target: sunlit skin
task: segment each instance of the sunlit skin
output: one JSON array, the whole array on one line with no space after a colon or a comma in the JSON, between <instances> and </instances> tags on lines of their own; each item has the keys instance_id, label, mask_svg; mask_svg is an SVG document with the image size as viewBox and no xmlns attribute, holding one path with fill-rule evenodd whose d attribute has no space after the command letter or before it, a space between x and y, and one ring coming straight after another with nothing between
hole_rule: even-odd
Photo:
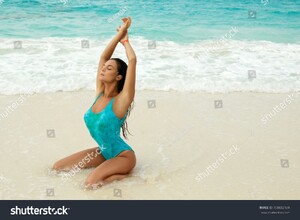
<instances>
[{"instance_id":1,"label":"sunlit skin","mask_svg":"<svg viewBox=\"0 0 300 220\"><path fill-rule=\"evenodd\" d=\"M96 80L96 91L95 98L104 91L104 94L97 100L92 108L93 113L98 113L104 109L112 98L115 97L113 105L113 111L119 119L123 118L130 105L134 99L135 91L136 65L137 61L135 53L129 42L123 42L123 40L128 40L128 29L131 24L131 17L123 18L123 24L116 29L118 33L116 35L106 47L100 57ZM53 168L58 171L65 170L70 170L74 166L78 165L88 154L96 155L89 162L80 167L82 169L95 167L95 169L89 174L84 183L85 187L88 189L95 189L107 183L125 178L132 171L136 164L136 160L135 153L129 150L122 151L120 154L113 158L106 160L100 153L96 154L96 152L99 152L99 147L97 146L73 154L54 163ZM119 93L117 88L118 82L122 79L122 75L119 75L116 61L110 59L118 43L121 43L125 49L128 60L128 64L125 82L122 91Z\"/></svg>"},{"instance_id":2,"label":"sunlit skin","mask_svg":"<svg viewBox=\"0 0 300 220\"><path fill-rule=\"evenodd\" d=\"M96 102L92 109L92 111L96 113L101 111L108 104L112 97L115 97L114 106L113 104L113 109L117 117L121 119L125 114L127 110L124 107L120 101L118 94L119 94L117 90L118 81L122 79L122 75L119 75L118 72L117 68L117 64L115 60L108 60L102 67L99 75L98 80L102 82L104 84L104 88L106 88L106 92L104 89L104 94L113 94L109 97L105 96L105 95L99 98L98 100L102 100ZM102 89L101 92L103 91ZM96 104L99 103L98 105Z\"/></svg>"}]
</instances>

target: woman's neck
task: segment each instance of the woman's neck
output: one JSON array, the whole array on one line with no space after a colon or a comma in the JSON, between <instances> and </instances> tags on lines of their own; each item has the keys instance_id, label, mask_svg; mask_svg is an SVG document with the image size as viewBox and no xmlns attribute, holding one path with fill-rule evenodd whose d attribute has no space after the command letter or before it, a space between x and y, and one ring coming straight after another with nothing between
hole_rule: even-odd
<instances>
[{"instance_id":1,"label":"woman's neck","mask_svg":"<svg viewBox=\"0 0 300 220\"><path fill-rule=\"evenodd\" d=\"M106 98L111 98L117 96L115 95L119 95L118 94L117 88L113 88L111 89L106 87L103 92L104 94L102 95Z\"/></svg>"}]
</instances>

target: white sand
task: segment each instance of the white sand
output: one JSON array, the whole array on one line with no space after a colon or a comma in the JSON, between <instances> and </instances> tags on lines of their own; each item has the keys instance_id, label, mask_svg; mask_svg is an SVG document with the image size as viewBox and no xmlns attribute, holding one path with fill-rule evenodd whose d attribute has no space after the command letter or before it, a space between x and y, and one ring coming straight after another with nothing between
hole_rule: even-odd
<instances>
[{"instance_id":1,"label":"white sand","mask_svg":"<svg viewBox=\"0 0 300 220\"><path fill-rule=\"evenodd\" d=\"M300 105L300 95L283 109L274 115L266 124L262 123L261 118L286 99L289 94L243 93L217 94L145 91L136 91L135 105L128 120L129 131L135 136L129 135L128 143L136 151L137 163L131 177L112 183L94 191L86 191L81 186L91 169L82 171L66 181L48 170L55 161L78 151L98 146L90 135L84 123L83 116L94 100L94 91L77 91L32 95L27 96L22 104L16 104L5 117L6 109L21 96L0 96L0 199L144 199L199 199L203 200L218 199L300 199L300 149L300 119L299 115ZM236 146L236 152L213 167L213 163L232 149ZM210 166L210 174L200 180L194 177L203 172ZM55 129L55 138L47 138L46 129ZM214 100L223 100L223 108L215 109ZM281 167L281 159L286 159L290 162L288 168ZM156 100L156 108L148 108L148 100ZM54 196L47 196L47 189L54 190Z\"/></svg>"}]
</instances>

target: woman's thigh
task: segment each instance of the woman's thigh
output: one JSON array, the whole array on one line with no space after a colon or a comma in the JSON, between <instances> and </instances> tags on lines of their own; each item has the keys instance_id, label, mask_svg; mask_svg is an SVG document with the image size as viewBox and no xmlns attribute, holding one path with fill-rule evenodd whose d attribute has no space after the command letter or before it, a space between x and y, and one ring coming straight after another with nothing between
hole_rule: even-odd
<instances>
[{"instance_id":1,"label":"woman's thigh","mask_svg":"<svg viewBox=\"0 0 300 220\"><path fill-rule=\"evenodd\" d=\"M73 167L77 167L81 169L95 167L99 166L99 165L105 161L105 159L101 154L99 148L100 147L93 147L73 154L57 161L53 166L53 169L58 170L69 170L73 168Z\"/></svg>"}]
</instances>

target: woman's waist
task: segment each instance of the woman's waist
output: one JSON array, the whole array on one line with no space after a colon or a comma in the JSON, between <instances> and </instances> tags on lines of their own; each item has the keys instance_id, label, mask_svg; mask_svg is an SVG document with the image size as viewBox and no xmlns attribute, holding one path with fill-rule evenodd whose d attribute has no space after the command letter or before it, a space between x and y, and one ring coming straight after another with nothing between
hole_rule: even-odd
<instances>
[{"instance_id":1,"label":"woman's waist","mask_svg":"<svg viewBox=\"0 0 300 220\"><path fill-rule=\"evenodd\" d=\"M101 138L102 140L106 140L120 138L120 131L114 131L110 132L106 131L99 131L91 130L91 133L93 137L97 138Z\"/></svg>"}]
</instances>

